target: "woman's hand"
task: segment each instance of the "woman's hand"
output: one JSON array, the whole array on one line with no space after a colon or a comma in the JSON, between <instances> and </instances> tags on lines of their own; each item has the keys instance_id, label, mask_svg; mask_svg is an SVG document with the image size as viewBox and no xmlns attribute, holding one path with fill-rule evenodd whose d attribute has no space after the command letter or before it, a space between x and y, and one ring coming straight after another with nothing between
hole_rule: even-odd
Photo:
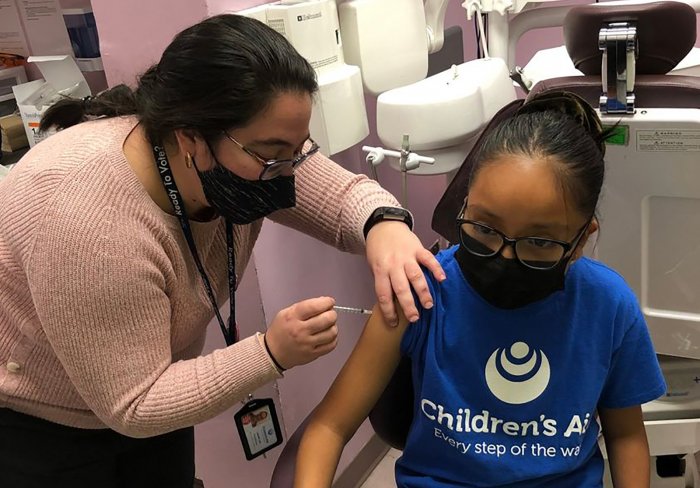
<instances>
[{"instance_id":1,"label":"woman's hand","mask_svg":"<svg viewBox=\"0 0 700 488\"><path fill-rule=\"evenodd\" d=\"M278 364L285 369L308 363L334 350L337 344L338 329L336 324L337 315L333 308L335 300L329 297L319 297L299 302L279 312L268 327L265 338L270 353Z\"/></svg>"},{"instance_id":2,"label":"woman's hand","mask_svg":"<svg viewBox=\"0 0 700 488\"><path fill-rule=\"evenodd\" d=\"M383 221L374 225L367 234L366 247L367 259L375 278L375 290L380 308L387 322L392 325L397 325L397 312L394 305L394 295L410 323L418 320L418 312L411 290L412 286L425 309L432 308L433 300L420 265L424 266L440 281L445 280L445 273L431 252L425 249L418 238L404 222Z\"/></svg>"}]
</instances>

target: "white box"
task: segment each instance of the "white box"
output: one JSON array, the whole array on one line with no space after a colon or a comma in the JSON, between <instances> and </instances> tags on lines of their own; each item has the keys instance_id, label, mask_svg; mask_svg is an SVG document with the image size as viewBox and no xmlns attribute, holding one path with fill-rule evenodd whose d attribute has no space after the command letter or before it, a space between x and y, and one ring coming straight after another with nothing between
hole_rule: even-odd
<instances>
[{"instance_id":1,"label":"white box","mask_svg":"<svg viewBox=\"0 0 700 488\"><path fill-rule=\"evenodd\" d=\"M15 66L17 67L0 68L0 102L16 99L11 88L13 87L27 82L26 72L25 71L24 66Z\"/></svg>"},{"instance_id":2,"label":"white box","mask_svg":"<svg viewBox=\"0 0 700 488\"><path fill-rule=\"evenodd\" d=\"M91 95L91 91L85 79L73 58L67 55L62 56L30 56L27 61L35 63L44 77L44 80L37 80L27 83L14 86L13 90L26 132L30 147L52 134L51 130L44 133L39 132L39 124L43 114L49 106L59 100L63 96L73 98L81 98Z\"/></svg>"}]
</instances>

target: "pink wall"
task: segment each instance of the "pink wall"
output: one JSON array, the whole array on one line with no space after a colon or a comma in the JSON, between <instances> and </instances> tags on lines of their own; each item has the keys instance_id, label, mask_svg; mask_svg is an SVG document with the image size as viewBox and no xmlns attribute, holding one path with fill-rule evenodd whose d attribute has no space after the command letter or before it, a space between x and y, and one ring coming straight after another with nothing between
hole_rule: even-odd
<instances>
[{"instance_id":1,"label":"pink wall","mask_svg":"<svg viewBox=\"0 0 700 488\"><path fill-rule=\"evenodd\" d=\"M175 34L184 28L199 21L206 16L207 11L205 0L179 0L157 1L129 0L92 0L93 10L98 27L101 52L109 85L113 86L120 83L135 84L136 76L144 71L152 64L158 61L162 52Z\"/></svg>"},{"instance_id":2,"label":"pink wall","mask_svg":"<svg viewBox=\"0 0 700 488\"><path fill-rule=\"evenodd\" d=\"M272 1L260 0L208 0L207 4L209 15L216 15L228 11L236 11L268 3L273 3Z\"/></svg>"},{"instance_id":3,"label":"pink wall","mask_svg":"<svg viewBox=\"0 0 700 488\"><path fill-rule=\"evenodd\" d=\"M254 252L261 289L262 301L268 323L272 320L278 311L298 301L308 298L327 295L335 297L338 304L369 307L374 303L372 281L363 256L342 254L332 248L277 224L266 222ZM344 314L339 317L340 340L338 348L332 353L312 363L285 373L285 378L278 381L280 400L284 408L284 418L288 433L293 432L308 414L320 401L354 346L364 324L363 317ZM366 424L347 447L338 472L340 472L371 436L371 430Z\"/></svg>"},{"instance_id":4,"label":"pink wall","mask_svg":"<svg viewBox=\"0 0 700 488\"><path fill-rule=\"evenodd\" d=\"M249 462L245 458L234 422L234 415L243 405L239 404L217 417L197 426L195 430L196 442L196 464L197 476L204 480L206 488L223 488L231 486L269 486L270 478L281 449L274 449L264 457L259 457ZM243 276L237 292L237 315L241 336L247 337L256 333L265 331L267 322L263 309L260 294L260 285L254 259L252 259ZM209 325L204 353L226 347L217 322ZM256 398L272 398L275 402L278 413L282 412L277 385L273 382L253 393ZM224 317L229 313L227 302L221 309ZM284 429L285 416L281 416L280 420Z\"/></svg>"}]
</instances>

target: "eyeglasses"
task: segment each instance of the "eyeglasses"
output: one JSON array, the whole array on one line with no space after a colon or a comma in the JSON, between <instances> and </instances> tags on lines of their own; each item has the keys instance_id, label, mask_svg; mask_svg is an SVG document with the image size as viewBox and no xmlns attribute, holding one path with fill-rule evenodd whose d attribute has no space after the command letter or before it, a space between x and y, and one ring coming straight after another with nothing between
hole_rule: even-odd
<instances>
[{"instance_id":1,"label":"eyeglasses","mask_svg":"<svg viewBox=\"0 0 700 488\"><path fill-rule=\"evenodd\" d=\"M242 150L262 164L263 168L258 180L270 180L280 175L288 168L294 169L306 161L309 157L318 152L320 148L318 144L310 138L306 141L311 143L311 147L306 152L302 152L292 159L267 159L247 148L231 136L224 130L224 135L231 141L235 143Z\"/></svg>"},{"instance_id":2,"label":"eyeglasses","mask_svg":"<svg viewBox=\"0 0 700 488\"><path fill-rule=\"evenodd\" d=\"M557 266L571 249L576 247L583 234L590 224L590 220L581 228L574 239L570 242L561 241L553 239L537 237L527 237L511 238L499 231L483 223L468 219L458 218L458 222L461 245L469 252L480 257L493 257L501 253L505 246L511 246L517 259L528 268L543 270L551 269Z\"/></svg>"}]
</instances>

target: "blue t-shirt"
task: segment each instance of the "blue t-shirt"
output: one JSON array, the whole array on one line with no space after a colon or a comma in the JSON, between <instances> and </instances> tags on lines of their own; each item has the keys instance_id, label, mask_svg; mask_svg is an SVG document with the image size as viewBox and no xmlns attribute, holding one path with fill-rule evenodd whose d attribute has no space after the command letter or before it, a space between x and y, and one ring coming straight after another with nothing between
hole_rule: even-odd
<instances>
[{"instance_id":1,"label":"blue t-shirt","mask_svg":"<svg viewBox=\"0 0 700 488\"><path fill-rule=\"evenodd\" d=\"M402 353L412 358L415 397L414 417L403 455L396 463L396 481L400 488L495 487L602 487L603 461L597 442L599 427L595 417L597 408L625 408L653 400L665 393L665 385L641 310L632 291L618 274L600 263L583 257L569 268L564 289L544 299L515 310L498 309L481 298L466 281L454 257L456 246L437 255L448 279L440 285L426 272L434 302L432 310L421 310L421 319L407 328L401 344Z\"/></svg>"}]
</instances>

